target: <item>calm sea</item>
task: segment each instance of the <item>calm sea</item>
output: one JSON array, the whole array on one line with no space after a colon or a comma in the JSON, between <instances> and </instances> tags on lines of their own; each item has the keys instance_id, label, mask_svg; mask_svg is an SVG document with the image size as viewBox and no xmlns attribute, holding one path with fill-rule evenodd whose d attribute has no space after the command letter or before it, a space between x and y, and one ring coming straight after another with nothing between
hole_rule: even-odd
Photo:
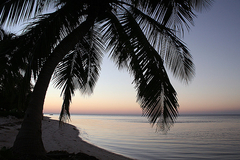
<instances>
[{"instance_id":1,"label":"calm sea","mask_svg":"<svg viewBox=\"0 0 240 160\"><path fill-rule=\"evenodd\" d=\"M77 126L80 131L80 136L82 139L100 147L113 152L124 155L128 157L140 160L157 160L171 159L191 160L195 159L202 160L200 159L225 160L240 160L240 115L233 115L195 116L179 116L175 124L166 134L162 132L156 132L156 128L150 125L146 117L136 116L102 115L71 115L71 124ZM53 115L52 118L57 119L58 115Z\"/></svg>"}]
</instances>

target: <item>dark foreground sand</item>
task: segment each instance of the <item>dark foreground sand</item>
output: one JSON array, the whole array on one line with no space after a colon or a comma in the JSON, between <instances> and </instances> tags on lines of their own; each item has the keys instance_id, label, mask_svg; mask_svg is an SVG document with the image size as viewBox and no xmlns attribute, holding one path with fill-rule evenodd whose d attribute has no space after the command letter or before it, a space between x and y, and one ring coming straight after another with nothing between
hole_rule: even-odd
<instances>
[{"instance_id":1,"label":"dark foreground sand","mask_svg":"<svg viewBox=\"0 0 240 160\"><path fill-rule=\"evenodd\" d=\"M95 157L101 160L130 160L130 158L125 157L121 155L116 154L100 148L84 141L78 136L79 132L76 128L76 127L70 124L65 124L60 127L58 121L54 120L52 120L48 117L44 117L42 124L43 140L44 145L47 152L57 150L62 151L66 151L70 153L75 153L82 152ZM13 117L0 117L0 148L4 147L4 146L8 147L12 147L16 136L21 126L21 120L17 119Z\"/></svg>"}]
</instances>

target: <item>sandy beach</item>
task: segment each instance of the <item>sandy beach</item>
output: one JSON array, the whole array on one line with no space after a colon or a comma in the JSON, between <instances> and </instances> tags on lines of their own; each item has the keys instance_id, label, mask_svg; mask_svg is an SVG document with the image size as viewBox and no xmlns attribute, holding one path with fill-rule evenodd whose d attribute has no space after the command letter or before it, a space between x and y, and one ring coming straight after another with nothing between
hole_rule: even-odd
<instances>
[{"instance_id":1,"label":"sandy beach","mask_svg":"<svg viewBox=\"0 0 240 160\"><path fill-rule=\"evenodd\" d=\"M116 154L103 149L88 143L82 140L79 136L79 130L74 126L70 124L65 124L60 127L58 121L50 119L49 117L44 117L43 121L42 122L42 131L43 137L42 135L44 145L47 152L57 150L62 151L66 151L69 153L76 153L81 152L97 158L101 160L130 160L130 158L125 157L121 155ZM9 117L0 117L0 148L4 147L4 146L8 147L12 147L16 136L21 126L21 121L23 121L11 116Z\"/></svg>"}]
</instances>

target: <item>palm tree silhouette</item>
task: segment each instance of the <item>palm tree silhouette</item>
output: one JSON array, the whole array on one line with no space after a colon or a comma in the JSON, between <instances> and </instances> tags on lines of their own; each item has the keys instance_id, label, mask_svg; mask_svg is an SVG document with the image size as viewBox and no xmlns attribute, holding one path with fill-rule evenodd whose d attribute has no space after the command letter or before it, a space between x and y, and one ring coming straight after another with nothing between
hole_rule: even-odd
<instances>
[{"instance_id":1,"label":"palm tree silhouette","mask_svg":"<svg viewBox=\"0 0 240 160\"><path fill-rule=\"evenodd\" d=\"M1 11L0 18L0 24L9 26L33 18L23 33L15 38L11 46L5 50L8 51L11 47L11 52L18 56L28 64L25 74L31 75L35 78L36 82L21 129L14 143L13 150L17 153L39 155L44 155L45 151L41 137L41 125L43 106L47 89L52 76L57 87L62 88L63 100L62 110L60 116L60 120L66 120L66 115L70 116L69 109L72 95L76 89L80 89L84 93L91 93L99 76L100 64L103 55L107 50L110 54L111 58L115 61L119 68L126 67L134 77L134 81L137 92L138 101L143 110L143 114L149 118L152 124L161 124L161 128L168 124L173 123L178 114L178 109L177 94L169 80L165 67L168 67L172 72L174 76L185 82L189 82L192 78L194 74L194 65L189 51L185 45L178 37L178 32L180 35L186 26L187 30L192 23L195 16L194 11L199 11L204 7L209 5L211 1L204 0L200 1L178 0L87 0L40 0L36 1L24 0L17 0L13 1L3 0L0 4ZM51 7L55 9L47 13L46 10Z\"/></svg>"}]
</instances>

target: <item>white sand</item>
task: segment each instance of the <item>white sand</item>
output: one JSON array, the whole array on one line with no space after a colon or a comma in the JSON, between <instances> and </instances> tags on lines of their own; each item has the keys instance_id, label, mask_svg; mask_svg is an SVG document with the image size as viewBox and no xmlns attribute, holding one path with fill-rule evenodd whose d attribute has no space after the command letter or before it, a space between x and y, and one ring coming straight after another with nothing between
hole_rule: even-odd
<instances>
[{"instance_id":1,"label":"white sand","mask_svg":"<svg viewBox=\"0 0 240 160\"><path fill-rule=\"evenodd\" d=\"M58 121L54 120L50 120L48 117L44 117L43 121L42 122L42 135L44 146L47 152L57 150L66 151L70 153L75 153L82 152L95 157L101 160L130 160L130 158L125 157L108 151L88 143L84 141L78 136L79 132L76 128L76 127L70 124L66 124L61 127L59 127ZM21 127L19 123L20 120L13 117L10 117L6 118L0 117L0 149L4 146L8 147L12 147L16 136L18 132L18 130Z\"/></svg>"}]
</instances>

